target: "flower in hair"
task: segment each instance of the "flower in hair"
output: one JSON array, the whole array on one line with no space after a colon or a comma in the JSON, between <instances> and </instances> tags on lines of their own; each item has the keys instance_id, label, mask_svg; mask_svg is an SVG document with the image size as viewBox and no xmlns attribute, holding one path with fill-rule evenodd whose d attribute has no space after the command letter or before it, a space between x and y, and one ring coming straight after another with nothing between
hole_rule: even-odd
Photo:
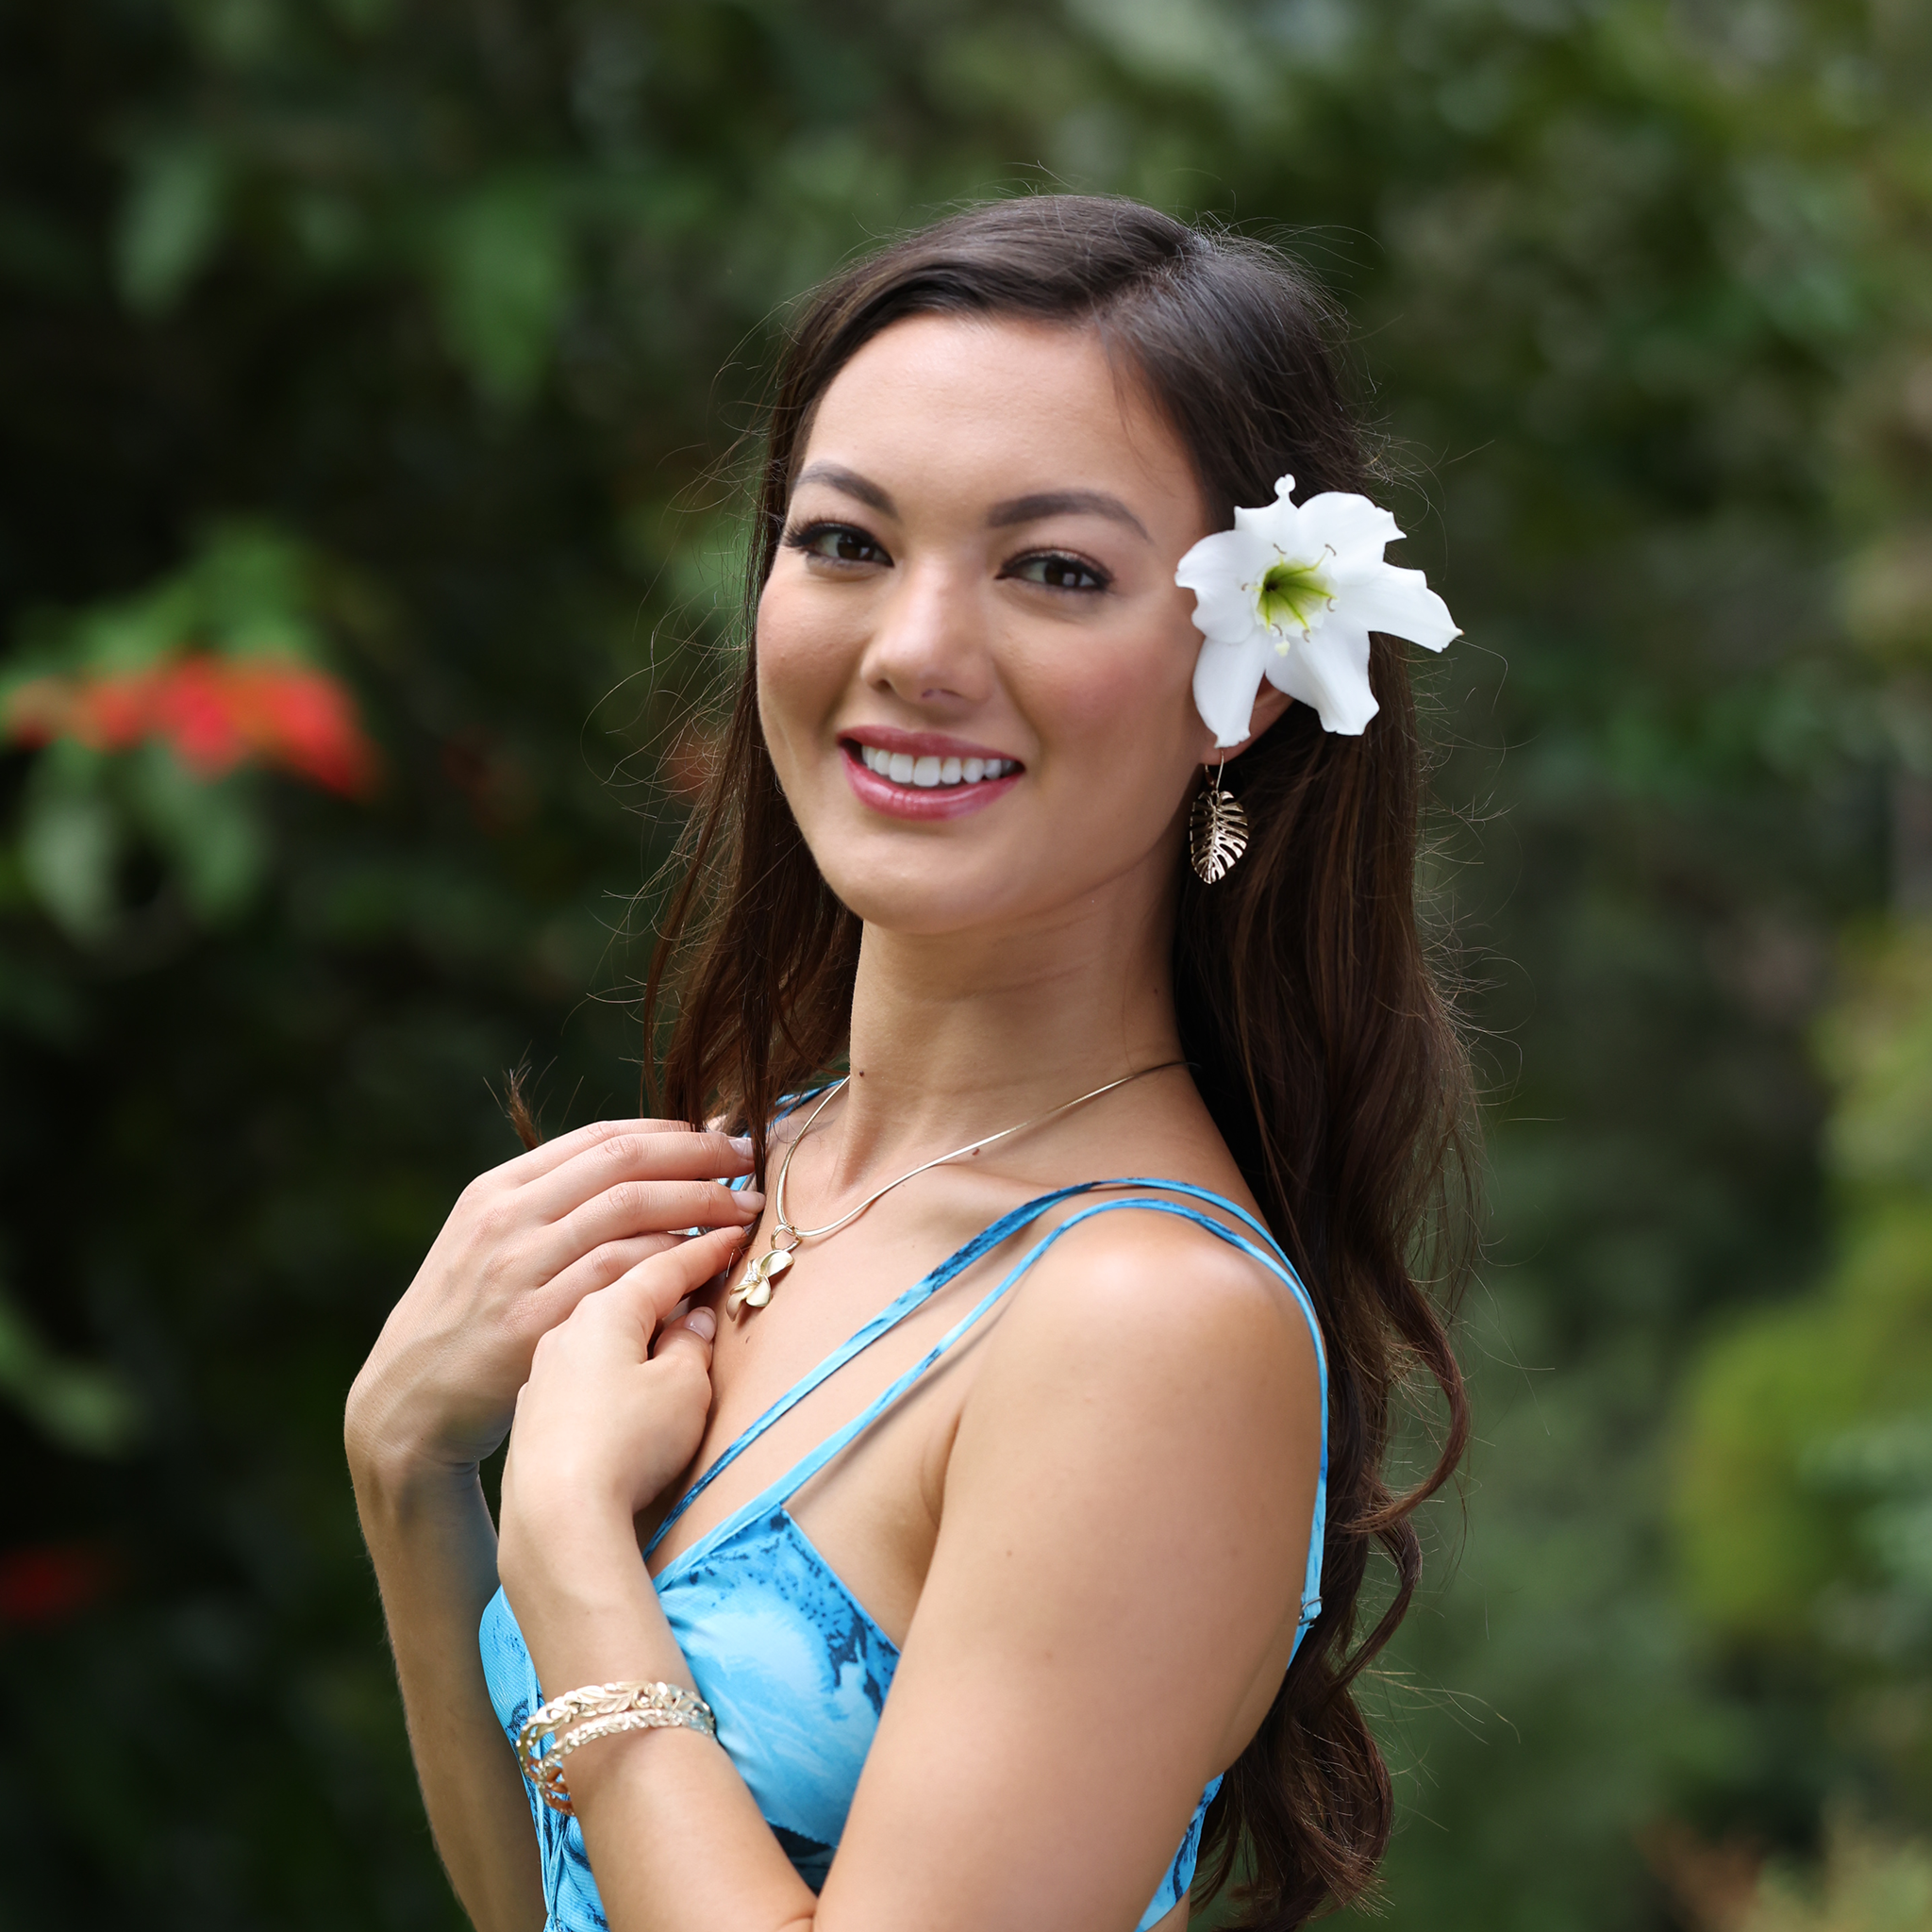
<instances>
[{"instance_id":1,"label":"flower in hair","mask_svg":"<svg viewBox=\"0 0 1932 1932\"><path fill-rule=\"evenodd\" d=\"M1238 744L1248 736L1252 709L1264 676L1279 690L1314 707L1324 730L1358 736L1379 708L1367 678L1371 631L1388 632L1437 652L1460 634L1441 597L1427 588L1424 573L1385 563L1384 547L1404 535L1390 513L1357 493L1322 492L1298 505L1291 501L1293 477L1283 476L1274 504L1235 509L1235 528L1208 535L1180 559L1174 582L1195 593L1194 625L1205 636L1193 676L1194 701L1221 748Z\"/></svg>"}]
</instances>

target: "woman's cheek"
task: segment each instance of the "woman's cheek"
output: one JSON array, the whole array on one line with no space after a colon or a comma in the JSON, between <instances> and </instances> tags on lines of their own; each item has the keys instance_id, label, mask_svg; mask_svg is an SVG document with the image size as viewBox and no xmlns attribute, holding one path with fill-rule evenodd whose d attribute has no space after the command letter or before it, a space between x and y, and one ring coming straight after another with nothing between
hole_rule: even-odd
<instances>
[{"instance_id":1,"label":"woman's cheek","mask_svg":"<svg viewBox=\"0 0 1932 1932\"><path fill-rule=\"evenodd\" d=\"M1065 655L1053 664L1036 662L1021 707L1031 714L1074 794L1068 802L1082 820L1116 829L1165 827L1195 768L1190 732L1191 659L1187 681L1175 682L1171 641L1164 633L1141 649L1108 646L1109 675L1071 675Z\"/></svg>"},{"instance_id":2,"label":"woman's cheek","mask_svg":"<svg viewBox=\"0 0 1932 1932\"><path fill-rule=\"evenodd\" d=\"M757 630L758 703L766 738L784 780L788 756L806 757L838 707L855 653L845 633L850 625L813 607L815 600L799 593L805 587L773 585L760 601Z\"/></svg>"}]
</instances>

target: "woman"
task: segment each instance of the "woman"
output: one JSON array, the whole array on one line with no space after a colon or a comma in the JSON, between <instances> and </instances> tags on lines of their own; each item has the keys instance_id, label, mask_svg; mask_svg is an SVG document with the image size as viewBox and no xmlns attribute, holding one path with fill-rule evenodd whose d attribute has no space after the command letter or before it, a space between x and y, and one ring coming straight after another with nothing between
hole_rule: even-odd
<instances>
[{"instance_id":1,"label":"woman","mask_svg":"<svg viewBox=\"0 0 1932 1932\"><path fill-rule=\"evenodd\" d=\"M1390 1787L1348 1686L1403 1613L1417 1568L1407 1511L1455 1466L1465 1426L1457 1366L1411 1259L1465 1097L1462 1063L1417 941L1413 883L1420 756L1396 629L1435 648L1454 635L1438 600L1380 558L1394 525L1355 494L1366 473L1311 291L1277 256L1119 201L1044 196L970 210L844 272L804 312L772 408L750 596L756 636L668 942L681 991L661 1079L675 1119L600 1123L527 1152L467 1189L351 1394L349 1449L437 1844L478 1927L737 1932L1181 1928L1205 1837L1207 1883L1241 1872L1251 1924L1284 1928L1368 1885L1389 1832ZM1422 1493L1396 1498L1381 1473L1397 1366L1421 1361L1448 1398L1444 1450ZM1394 1558L1395 1600L1359 1643L1356 1599L1374 1540ZM476 1478L515 1417L495 1532Z\"/></svg>"}]
</instances>

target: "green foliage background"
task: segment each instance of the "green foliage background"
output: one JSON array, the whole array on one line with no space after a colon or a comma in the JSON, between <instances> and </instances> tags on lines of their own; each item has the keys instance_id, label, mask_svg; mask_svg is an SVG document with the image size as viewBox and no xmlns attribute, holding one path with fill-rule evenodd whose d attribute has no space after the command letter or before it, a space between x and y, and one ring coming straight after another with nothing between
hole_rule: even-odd
<instances>
[{"instance_id":1,"label":"green foliage background","mask_svg":"<svg viewBox=\"0 0 1932 1932\"><path fill-rule=\"evenodd\" d=\"M1434 1514L1435 1587L1376 1692L1405 1802L1387 1920L1434 1932L1597 1932L1707 1922L1670 1843L1735 1840L1805 1861L1834 1805L1907 1834L1932 1824L1932 14L1896 0L0 0L0 675L278 639L348 681L379 744L386 782L360 803L249 770L203 784L161 751L9 750L0 761L0 1407L8 1552L83 1547L110 1581L93 1603L0 1627L0 1681L17 1745L0 1768L0 1902L8 1922L253 1928L456 1924L418 1810L338 1450L346 1383L462 1180L512 1149L487 1084L527 1055L553 1126L635 1104L633 985L699 704L724 673L738 508L724 475L783 304L865 241L973 195L1077 186L1283 231L1346 305L1410 544L1468 631L1428 685L1445 754L1434 894L1460 929L1490 1082L1493 1258L1469 1313L1482 1436L1465 1499Z\"/></svg>"}]
</instances>

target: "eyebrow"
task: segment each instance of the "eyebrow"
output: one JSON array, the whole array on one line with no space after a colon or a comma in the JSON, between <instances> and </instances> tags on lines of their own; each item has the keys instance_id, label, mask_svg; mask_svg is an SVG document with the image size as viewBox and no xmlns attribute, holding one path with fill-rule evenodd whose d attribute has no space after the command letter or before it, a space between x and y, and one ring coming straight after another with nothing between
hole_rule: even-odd
<instances>
[{"instance_id":1,"label":"eyebrow","mask_svg":"<svg viewBox=\"0 0 1932 1932\"><path fill-rule=\"evenodd\" d=\"M1080 490L1041 492L995 504L987 516L988 527L1004 527L1062 514L1092 514L1125 525L1151 541L1148 531L1138 516L1119 498L1106 491Z\"/></svg>"},{"instance_id":2,"label":"eyebrow","mask_svg":"<svg viewBox=\"0 0 1932 1932\"><path fill-rule=\"evenodd\" d=\"M808 465L796 479L794 489L812 482L824 483L885 514L896 515L896 508L889 492L861 475L837 464L821 460Z\"/></svg>"},{"instance_id":3,"label":"eyebrow","mask_svg":"<svg viewBox=\"0 0 1932 1932\"><path fill-rule=\"evenodd\" d=\"M1092 514L1124 525L1151 541L1151 537L1139 517L1118 497L1101 491L1068 490L1040 492L997 503L987 514L987 527L1001 528L1063 514ZM887 515L898 514L891 494L862 475L836 463L821 460L808 465L797 477L794 489L809 483L823 483Z\"/></svg>"}]
</instances>

